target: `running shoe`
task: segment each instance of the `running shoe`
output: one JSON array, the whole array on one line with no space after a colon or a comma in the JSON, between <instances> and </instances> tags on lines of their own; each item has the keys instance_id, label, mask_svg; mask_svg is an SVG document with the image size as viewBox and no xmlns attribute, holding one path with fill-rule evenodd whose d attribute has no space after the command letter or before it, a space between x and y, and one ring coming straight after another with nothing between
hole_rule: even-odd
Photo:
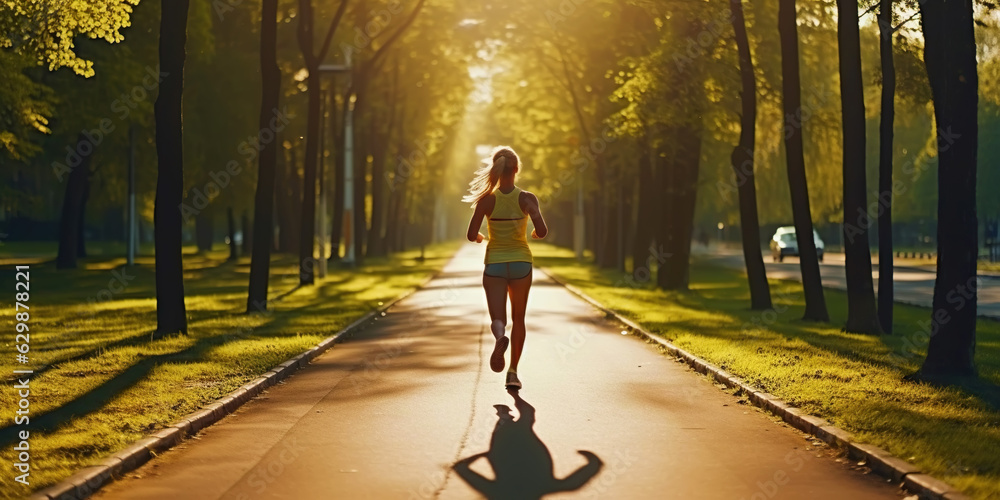
<instances>
[{"instance_id":1,"label":"running shoe","mask_svg":"<svg viewBox=\"0 0 1000 500\"><path fill-rule=\"evenodd\" d=\"M508 372L506 379L506 388L510 390L518 390L522 388L522 385L517 376L516 372Z\"/></svg>"},{"instance_id":2,"label":"running shoe","mask_svg":"<svg viewBox=\"0 0 1000 500\"><path fill-rule=\"evenodd\" d=\"M504 336L496 340L495 346L490 361L490 365L492 370L497 373L501 372L504 368L505 364L505 360L504 356L510 341L508 337Z\"/></svg>"}]
</instances>

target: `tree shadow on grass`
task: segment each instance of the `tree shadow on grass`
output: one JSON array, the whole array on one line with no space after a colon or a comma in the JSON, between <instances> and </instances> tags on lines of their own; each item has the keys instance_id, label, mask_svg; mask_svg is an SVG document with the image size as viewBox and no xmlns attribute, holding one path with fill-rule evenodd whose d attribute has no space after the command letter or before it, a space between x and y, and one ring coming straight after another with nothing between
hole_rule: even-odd
<instances>
[{"instance_id":1,"label":"tree shadow on grass","mask_svg":"<svg viewBox=\"0 0 1000 500\"><path fill-rule=\"evenodd\" d=\"M587 463L563 479L556 478L551 454L546 446L534 432L535 409L519 396L518 390L510 391L520 416L515 420L508 405L494 405L498 418L491 438L489 450L469 456L456 462L452 468L468 485L490 500L522 499L527 500L540 499L546 495L559 492L569 492L579 490L600 472L603 462L592 452L581 450L580 454L587 458ZM470 468L471 464L480 458L486 458L494 473L494 479L488 479Z\"/></svg>"},{"instance_id":2,"label":"tree shadow on grass","mask_svg":"<svg viewBox=\"0 0 1000 500\"><path fill-rule=\"evenodd\" d=\"M61 425L75 418L84 416L101 408L146 378L155 367L169 363L185 363L199 360L211 349L222 346L229 342L244 339L243 335L227 334L201 338L190 347L176 352L147 356L93 389L45 413L31 416L31 427L33 432L50 433L54 431ZM11 425L0 429L0 447L16 442L19 426Z\"/></svg>"}]
</instances>

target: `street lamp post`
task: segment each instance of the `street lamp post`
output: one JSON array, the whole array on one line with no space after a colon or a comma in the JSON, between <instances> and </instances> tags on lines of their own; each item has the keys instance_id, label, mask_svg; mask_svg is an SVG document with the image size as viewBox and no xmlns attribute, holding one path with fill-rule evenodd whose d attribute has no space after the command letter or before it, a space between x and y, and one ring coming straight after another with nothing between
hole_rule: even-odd
<instances>
[{"instance_id":1,"label":"street lamp post","mask_svg":"<svg viewBox=\"0 0 1000 500\"><path fill-rule=\"evenodd\" d=\"M353 265L355 261L353 215L354 198L353 192L353 116L355 98L352 92L345 103L344 142L344 185L340 188L344 189L344 237L346 248L344 263L348 265ZM350 88L351 62L351 54L349 50L345 54L347 63L343 65L335 65L325 64L318 67L319 73L346 73L348 77L347 87ZM325 224L326 190L321 188L320 205L322 211L320 219L324 225L321 234L325 234ZM322 259L325 264L326 256L322 254ZM325 242L321 247L325 249ZM325 240L325 236L321 236Z\"/></svg>"}]
</instances>

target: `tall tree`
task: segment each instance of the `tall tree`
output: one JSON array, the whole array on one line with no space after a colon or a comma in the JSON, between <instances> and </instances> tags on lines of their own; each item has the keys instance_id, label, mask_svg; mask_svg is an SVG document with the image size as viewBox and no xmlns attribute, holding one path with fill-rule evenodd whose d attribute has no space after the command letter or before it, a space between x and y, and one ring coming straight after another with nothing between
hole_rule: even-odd
<instances>
[{"instance_id":1,"label":"tall tree","mask_svg":"<svg viewBox=\"0 0 1000 500\"><path fill-rule=\"evenodd\" d=\"M156 270L157 336L179 332L187 334L186 313L184 299L182 253L181 249L182 225L181 204L183 192L183 131L182 108L184 82L183 78L186 55L187 21L190 0L161 0L159 55L162 80L155 105L156 141L158 171L154 213Z\"/></svg>"},{"instance_id":2,"label":"tall tree","mask_svg":"<svg viewBox=\"0 0 1000 500\"><path fill-rule=\"evenodd\" d=\"M80 164L73 168L67 177L67 182L60 220L58 252L56 262L56 269L67 269L76 268L77 264L80 226L83 221L81 215L88 187L90 174L90 166L92 155L81 156ZM79 143L87 141L86 137L82 132L79 136Z\"/></svg>"},{"instance_id":3,"label":"tall tree","mask_svg":"<svg viewBox=\"0 0 1000 500\"><path fill-rule=\"evenodd\" d=\"M253 231L249 221L248 215L245 210L241 215L241 226L243 234L240 251L241 251L242 255L246 256L251 254L253 235Z\"/></svg>"},{"instance_id":4,"label":"tall tree","mask_svg":"<svg viewBox=\"0 0 1000 500\"><path fill-rule=\"evenodd\" d=\"M933 294L931 338L921 374L933 376L976 376L974 359L977 313L977 273L978 231L976 195L978 131L978 78L972 0L926 0L920 3L921 22L925 41L924 58L932 94L937 131L938 173L937 277Z\"/></svg>"},{"instance_id":5,"label":"tall tree","mask_svg":"<svg viewBox=\"0 0 1000 500\"><path fill-rule=\"evenodd\" d=\"M275 140L263 145L258 158L258 176L254 204L254 227L253 250L251 256L247 313L262 312L267 309L267 298L271 250L274 232L273 216L277 153L281 146L280 141ZM260 119L261 130L269 127L279 104L281 75L277 60L277 28L278 0L263 0L261 14L260 62L262 80Z\"/></svg>"},{"instance_id":6,"label":"tall tree","mask_svg":"<svg viewBox=\"0 0 1000 500\"><path fill-rule=\"evenodd\" d=\"M880 209L877 214L878 229L879 269L879 280L877 302L879 322L883 332L891 335L893 327L894 290L892 214L892 184L893 132L895 108L894 104L896 80L892 38L894 31L892 24L892 14L893 0L880 0L878 18L880 42L880 59L882 80L881 93L881 106L879 132L879 160L878 201Z\"/></svg>"},{"instance_id":7,"label":"tall tree","mask_svg":"<svg viewBox=\"0 0 1000 500\"><path fill-rule=\"evenodd\" d=\"M412 25L424 8L426 0L419 0L398 26L372 54L369 58L363 61L361 48L354 46L344 46L345 51L352 51L354 55L351 79L345 95L345 102L353 102L353 116L361 119L362 124L353 129L367 131L370 138L375 128L371 122L369 98L373 81L385 62L390 49ZM367 137L354 133L353 176L352 183L354 187L352 221L344 221L353 226L354 265L358 266L363 263L367 238L368 174L368 156L373 153ZM365 117L368 121L366 128L364 121ZM375 185L383 180L378 178ZM344 133L345 147L347 138Z\"/></svg>"},{"instance_id":8,"label":"tall tree","mask_svg":"<svg viewBox=\"0 0 1000 500\"><path fill-rule=\"evenodd\" d=\"M814 236L804 158L800 75L796 5L795 0L779 0L778 25L781 45L782 89L782 103L784 114L785 145L788 177L791 194L793 218L800 258L800 266L806 304L803 319L814 321L829 321L822 285ZM854 13L851 19L857 19Z\"/></svg>"},{"instance_id":9,"label":"tall tree","mask_svg":"<svg viewBox=\"0 0 1000 500\"><path fill-rule=\"evenodd\" d=\"M235 235L236 233L236 224L232 206L227 207L227 229L228 243L230 254L227 260L231 261L235 261L238 259L239 253Z\"/></svg>"},{"instance_id":10,"label":"tall tree","mask_svg":"<svg viewBox=\"0 0 1000 500\"><path fill-rule=\"evenodd\" d=\"M739 59L741 82L741 126L739 142L731 155L732 166L735 172L738 188L742 243L744 257L751 297L751 309L756 310L770 309L772 305L761 248L760 233L754 172L754 156L757 109L756 80L747 32L742 0L730 0L730 6L733 14L730 19L735 32L735 38Z\"/></svg>"},{"instance_id":11,"label":"tall tree","mask_svg":"<svg viewBox=\"0 0 1000 500\"><path fill-rule=\"evenodd\" d=\"M664 261L657 272L657 284L665 290L687 290L689 283L690 253L696 204L697 186L703 137L702 106L699 101L704 97L700 91L702 84L700 80L683 91L695 103L689 104L691 112L689 119L666 128L674 143L672 147L675 153L665 163L665 168L660 172L663 201L664 221L660 240L665 248Z\"/></svg>"},{"instance_id":12,"label":"tall tree","mask_svg":"<svg viewBox=\"0 0 1000 500\"><path fill-rule=\"evenodd\" d=\"M642 273L651 272L649 265L650 253L649 247L653 243L654 235L653 227L651 220L656 209L656 190L653 181L653 156L649 139L645 127L638 139L639 148L637 184L638 198L637 203L638 207L632 251L633 260L632 273L635 279L640 279L640 269Z\"/></svg>"},{"instance_id":13,"label":"tall tree","mask_svg":"<svg viewBox=\"0 0 1000 500\"><path fill-rule=\"evenodd\" d=\"M301 285L314 284L313 264L315 244L315 232L317 185L317 169L319 157L319 151L322 90L319 68L328 53L334 34L347 7L348 0L342 0L328 28L318 52L315 48L314 22L315 18L312 0L299 0L299 11L298 40L308 74L307 79L308 105L306 143L306 155L304 161L304 169L300 240L299 249L300 258L299 273Z\"/></svg>"},{"instance_id":14,"label":"tall tree","mask_svg":"<svg viewBox=\"0 0 1000 500\"><path fill-rule=\"evenodd\" d=\"M882 333L876 311L868 230L866 170L866 124L861 63L860 38L857 13L858 7L857 0L837 0L838 16L838 41L843 137L843 196L844 218L842 229L844 234L845 267L848 302L848 314L845 330L849 332L872 334Z\"/></svg>"}]
</instances>

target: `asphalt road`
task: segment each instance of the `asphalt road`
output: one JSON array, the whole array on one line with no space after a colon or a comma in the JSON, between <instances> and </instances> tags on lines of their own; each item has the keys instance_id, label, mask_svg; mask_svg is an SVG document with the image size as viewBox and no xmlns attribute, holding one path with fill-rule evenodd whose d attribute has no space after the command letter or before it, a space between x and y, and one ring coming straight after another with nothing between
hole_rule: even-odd
<instances>
[{"instance_id":1,"label":"asphalt road","mask_svg":"<svg viewBox=\"0 0 1000 500\"><path fill-rule=\"evenodd\" d=\"M900 499L900 490L840 459L829 449L714 386L703 377L604 320L602 314L537 272L528 307L528 336L519 372L525 387L516 398L503 389L503 374L492 373L487 365L492 343L481 284L482 246L465 246L437 279L392 308L387 315L220 422L97 494L100 498L161 499L342 498L346 499L589 498L636 499Z\"/></svg>"},{"instance_id":2,"label":"asphalt road","mask_svg":"<svg viewBox=\"0 0 1000 500\"><path fill-rule=\"evenodd\" d=\"M933 270L914 267L895 267L894 272L894 297L896 301L930 308L932 304L935 275ZM1000 318L1000 277L981 275L979 280L978 303L978 314L983 317ZM846 289L846 282L843 254L827 254L820 266L822 280L825 287L839 289ZM765 264L769 278L784 279L802 281L798 258L794 257L786 257L782 263L773 262L769 254L765 253ZM712 253L699 253L700 258L708 259L729 267L745 270L745 266L742 252L728 249L713 249ZM877 263L873 268L873 277L877 291L879 274Z\"/></svg>"}]
</instances>

